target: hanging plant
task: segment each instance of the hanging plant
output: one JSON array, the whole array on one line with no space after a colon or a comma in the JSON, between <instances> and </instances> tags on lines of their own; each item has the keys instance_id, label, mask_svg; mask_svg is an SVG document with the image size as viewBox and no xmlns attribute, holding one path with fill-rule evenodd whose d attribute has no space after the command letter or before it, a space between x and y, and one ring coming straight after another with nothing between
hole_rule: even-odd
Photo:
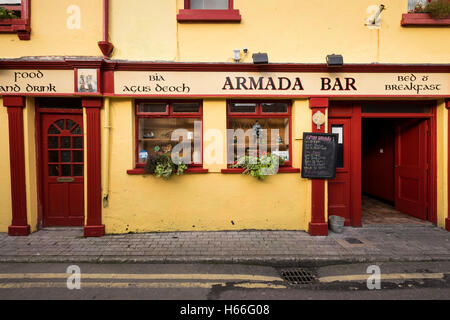
<instances>
[{"instance_id":1,"label":"hanging plant","mask_svg":"<svg viewBox=\"0 0 450 320\"><path fill-rule=\"evenodd\" d=\"M424 12L429 14L431 18L436 19L444 19L450 17L450 0L432 0L425 6L424 11Z\"/></svg>"},{"instance_id":2,"label":"hanging plant","mask_svg":"<svg viewBox=\"0 0 450 320\"><path fill-rule=\"evenodd\" d=\"M147 159L145 169L146 173L152 174L158 177L161 177L166 180L170 178L173 174L180 175L184 174L187 169L187 165L181 162L181 160L176 163L171 158L170 154L161 154L157 155L150 155Z\"/></svg>"},{"instance_id":3,"label":"hanging plant","mask_svg":"<svg viewBox=\"0 0 450 320\"><path fill-rule=\"evenodd\" d=\"M432 19L445 19L449 17L450 17L450 0L428 0L427 4L424 7L420 2L415 5L413 12L416 13L428 13Z\"/></svg>"},{"instance_id":4,"label":"hanging plant","mask_svg":"<svg viewBox=\"0 0 450 320\"><path fill-rule=\"evenodd\" d=\"M283 165L284 161L281 157L269 153L261 156L247 156L241 157L233 167L234 168L243 168L245 169L243 173L254 177L259 180L264 180L267 176L276 174L280 165Z\"/></svg>"},{"instance_id":5,"label":"hanging plant","mask_svg":"<svg viewBox=\"0 0 450 320\"><path fill-rule=\"evenodd\" d=\"M1 7L0 8L0 20L3 19L16 19L19 17L15 15L14 11L6 9L7 8Z\"/></svg>"}]
</instances>

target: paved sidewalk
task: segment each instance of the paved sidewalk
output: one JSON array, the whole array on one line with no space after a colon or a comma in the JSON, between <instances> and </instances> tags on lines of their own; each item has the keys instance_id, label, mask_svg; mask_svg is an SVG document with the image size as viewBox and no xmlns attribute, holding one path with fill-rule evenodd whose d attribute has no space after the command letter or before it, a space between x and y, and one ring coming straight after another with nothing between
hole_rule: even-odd
<instances>
[{"instance_id":1,"label":"paved sidewalk","mask_svg":"<svg viewBox=\"0 0 450 320\"><path fill-rule=\"evenodd\" d=\"M330 232L329 237L313 237L303 231L231 231L209 232L180 232L110 235L99 238L84 238L82 228L43 229L26 237L11 237L4 233L0 233L0 262L100 262L192 263L197 262L220 263L241 263L275 265L322 265L338 263L404 261L450 261L450 232L428 225L387 225L359 228L346 227L341 235Z\"/></svg>"}]
</instances>

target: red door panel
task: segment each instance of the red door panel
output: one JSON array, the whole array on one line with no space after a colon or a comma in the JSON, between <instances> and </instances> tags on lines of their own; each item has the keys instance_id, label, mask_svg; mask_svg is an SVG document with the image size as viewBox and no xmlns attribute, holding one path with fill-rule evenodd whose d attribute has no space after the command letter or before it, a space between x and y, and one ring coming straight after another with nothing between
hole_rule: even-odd
<instances>
[{"instance_id":1,"label":"red door panel","mask_svg":"<svg viewBox=\"0 0 450 320\"><path fill-rule=\"evenodd\" d=\"M340 132L340 138L341 152L342 152L340 164L338 160L336 172L336 179L328 179L328 215L337 215L345 218L345 224L350 226L351 212L351 191L350 168L350 131L350 119L337 119L331 118L329 121L329 133Z\"/></svg>"},{"instance_id":2,"label":"red door panel","mask_svg":"<svg viewBox=\"0 0 450 320\"><path fill-rule=\"evenodd\" d=\"M83 138L82 115L56 114L43 114L41 120L42 173L43 177L43 222L44 226L82 226L84 223L84 183Z\"/></svg>"},{"instance_id":3,"label":"red door panel","mask_svg":"<svg viewBox=\"0 0 450 320\"><path fill-rule=\"evenodd\" d=\"M396 127L396 146L395 169L395 187L396 191L395 196L395 203L396 209L402 212L424 220L427 220L427 169L428 167L427 154L428 149L427 144L427 120L419 119L405 120L399 122Z\"/></svg>"}]
</instances>

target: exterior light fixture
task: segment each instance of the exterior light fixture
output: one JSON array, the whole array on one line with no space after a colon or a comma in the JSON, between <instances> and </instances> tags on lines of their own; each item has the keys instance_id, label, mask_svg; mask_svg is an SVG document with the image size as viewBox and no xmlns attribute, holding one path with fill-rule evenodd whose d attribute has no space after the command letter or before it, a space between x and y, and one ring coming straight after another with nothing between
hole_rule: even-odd
<instances>
[{"instance_id":1,"label":"exterior light fixture","mask_svg":"<svg viewBox=\"0 0 450 320\"><path fill-rule=\"evenodd\" d=\"M253 59L253 63L256 64L268 64L268 57L267 53L256 53L252 55Z\"/></svg>"},{"instance_id":2,"label":"exterior light fixture","mask_svg":"<svg viewBox=\"0 0 450 320\"><path fill-rule=\"evenodd\" d=\"M233 58L235 62L239 62L241 58L241 53L240 49L234 49L233 52Z\"/></svg>"},{"instance_id":3,"label":"exterior light fixture","mask_svg":"<svg viewBox=\"0 0 450 320\"><path fill-rule=\"evenodd\" d=\"M342 66L343 64L343 57L342 55L338 55L332 54L326 56L327 65L332 67L335 66Z\"/></svg>"}]
</instances>

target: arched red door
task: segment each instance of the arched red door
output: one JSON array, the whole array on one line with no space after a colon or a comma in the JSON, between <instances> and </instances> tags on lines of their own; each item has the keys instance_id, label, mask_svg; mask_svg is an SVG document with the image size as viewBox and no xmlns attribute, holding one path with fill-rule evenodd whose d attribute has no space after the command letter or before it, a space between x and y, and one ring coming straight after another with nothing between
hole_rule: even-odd
<instances>
[{"instance_id":1,"label":"arched red door","mask_svg":"<svg viewBox=\"0 0 450 320\"><path fill-rule=\"evenodd\" d=\"M84 161L83 122L82 115L54 114L43 114L41 119L42 177L43 184L42 188L43 194L43 222L44 226L84 226Z\"/></svg>"}]
</instances>

